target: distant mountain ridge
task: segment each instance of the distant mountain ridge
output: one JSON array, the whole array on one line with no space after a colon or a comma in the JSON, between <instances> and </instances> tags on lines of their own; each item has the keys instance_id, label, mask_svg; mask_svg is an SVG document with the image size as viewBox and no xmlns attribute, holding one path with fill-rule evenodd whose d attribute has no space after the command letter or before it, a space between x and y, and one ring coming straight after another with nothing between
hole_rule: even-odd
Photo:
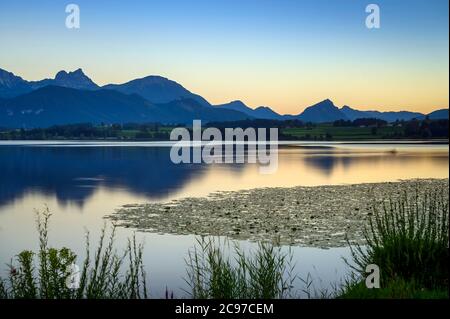
<instances>
[{"instance_id":1,"label":"distant mountain ridge","mask_svg":"<svg viewBox=\"0 0 450 319\"><path fill-rule=\"evenodd\" d=\"M104 89L116 90L123 93L130 94L137 94L156 104L167 103L175 100L186 99L186 98L195 100L205 106L211 106L207 100L200 96L191 92L176 82L160 76L148 76L143 78L137 79L121 84L109 84L102 87Z\"/></svg>"},{"instance_id":2,"label":"distant mountain ridge","mask_svg":"<svg viewBox=\"0 0 450 319\"><path fill-rule=\"evenodd\" d=\"M260 106L256 108L255 107L253 114L254 117L260 119L267 119L282 120L286 119L285 116L281 115L274 111L269 107L265 106Z\"/></svg>"},{"instance_id":3,"label":"distant mountain ridge","mask_svg":"<svg viewBox=\"0 0 450 319\"><path fill-rule=\"evenodd\" d=\"M299 114L296 118L305 122L332 122L343 119L346 120L347 118L334 104L331 100L327 99L314 105L306 108L303 112Z\"/></svg>"},{"instance_id":4,"label":"distant mountain ridge","mask_svg":"<svg viewBox=\"0 0 450 319\"><path fill-rule=\"evenodd\" d=\"M212 106L206 99L188 90L178 83L163 77L153 75L129 81L122 84L110 84L100 87L80 69L71 72L59 71L54 78L37 81L27 81L5 70L0 69L0 126L9 127L37 127L41 125L49 125L85 122L99 123L150 122L177 123L187 123L195 119L201 119L205 121L224 121L250 119L293 120L316 123L331 122L338 120L353 120L359 118L376 118L392 122L399 120L424 119L427 115L408 111L394 112L362 111L346 106L338 108L329 98L307 108L297 115L281 115L265 105L252 109L239 100L224 104ZM427 114L432 119L448 118L448 109L443 109Z\"/></svg>"},{"instance_id":5,"label":"distant mountain ridge","mask_svg":"<svg viewBox=\"0 0 450 319\"><path fill-rule=\"evenodd\" d=\"M72 72L60 71L56 74L54 79L45 79L38 81L26 81L10 72L0 69L0 98L12 98L46 86L59 86L77 89L94 90L99 88L99 86L83 73L82 69L78 69Z\"/></svg>"},{"instance_id":6,"label":"distant mountain ridge","mask_svg":"<svg viewBox=\"0 0 450 319\"><path fill-rule=\"evenodd\" d=\"M156 118L160 118L158 113L149 104L146 100L138 96L128 96L118 92L112 91L94 91L80 90L56 86L46 86L31 92L8 100L4 100L0 106L0 126L7 127L23 127L27 128L40 127L47 127L52 125L82 123L110 123L134 120L140 121L151 120L152 117Z\"/></svg>"},{"instance_id":7,"label":"distant mountain ridge","mask_svg":"<svg viewBox=\"0 0 450 319\"><path fill-rule=\"evenodd\" d=\"M441 109L432 112L426 115L428 118L433 120L440 119L449 119L449 109Z\"/></svg>"},{"instance_id":8,"label":"distant mountain ridge","mask_svg":"<svg viewBox=\"0 0 450 319\"><path fill-rule=\"evenodd\" d=\"M90 90L94 90L100 87L96 84L88 77L84 74L81 68L80 68L72 72L60 71L56 74L54 79L47 79L35 82L31 82L34 89L49 85L58 86L76 89Z\"/></svg>"},{"instance_id":9,"label":"distant mountain ridge","mask_svg":"<svg viewBox=\"0 0 450 319\"><path fill-rule=\"evenodd\" d=\"M360 118L375 118L387 121L388 122L394 122L397 120L403 120L407 121L416 118L424 117L425 115L421 113L415 112L404 111L392 112L366 111L362 111L356 110L348 106L344 106L339 110L350 120L354 120Z\"/></svg>"},{"instance_id":10,"label":"distant mountain ridge","mask_svg":"<svg viewBox=\"0 0 450 319\"><path fill-rule=\"evenodd\" d=\"M360 118L375 118L391 122L424 118L428 115L422 113L405 111L392 112L392 111L385 112L375 111L362 111L354 109L348 106L344 106L338 109L331 100L327 99L316 104L306 108L304 111L296 115L280 115L268 107L260 107L253 109L249 107L239 100L225 104L215 105L215 107L239 111L258 119L285 120L299 120L305 122L321 123L328 122L333 122L337 120L354 120ZM448 109L443 109L428 114L430 119L448 118Z\"/></svg>"},{"instance_id":11,"label":"distant mountain ridge","mask_svg":"<svg viewBox=\"0 0 450 319\"><path fill-rule=\"evenodd\" d=\"M241 112L246 114L250 116L254 113L254 110L251 108L245 105L242 101L238 100L234 101L232 101L228 103L219 105L215 105L216 108L232 110Z\"/></svg>"},{"instance_id":12,"label":"distant mountain ridge","mask_svg":"<svg viewBox=\"0 0 450 319\"><path fill-rule=\"evenodd\" d=\"M106 123L142 123L157 122L175 124L187 124L199 118L207 122L224 120L229 121L246 120L248 116L239 112L216 109L202 105L198 101L191 99L182 99L163 104L153 104L139 95L135 94L128 95L114 90L80 90L56 86L47 86L11 99L0 100L0 127L16 128L21 127L29 128L78 123L91 123L95 124Z\"/></svg>"},{"instance_id":13,"label":"distant mountain ridge","mask_svg":"<svg viewBox=\"0 0 450 319\"><path fill-rule=\"evenodd\" d=\"M9 98L17 96L26 93L30 92L32 89L29 83L20 77L15 75L11 72L9 72L0 68L0 98Z\"/></svg>"},{"instance_id":14,"label":"distant mountain ridge","mask_svg":"<svg viewBox=\"0 0 450 319\"><path fill-rule=\"evenodd\" d=\"M249 107L239 100L228 103L219 105L215 105L216 108L233 110L241 112L246 114L254 118L260 119L283 120L284 116L277 113L270 108L271 107L261 106L254 109Z\"/></svg>"}]
</instances>

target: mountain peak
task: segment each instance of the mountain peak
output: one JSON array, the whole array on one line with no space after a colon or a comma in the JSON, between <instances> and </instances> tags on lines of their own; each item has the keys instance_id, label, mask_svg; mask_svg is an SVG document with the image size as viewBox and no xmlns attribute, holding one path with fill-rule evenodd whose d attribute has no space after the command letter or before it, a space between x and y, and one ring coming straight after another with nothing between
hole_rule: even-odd
<instances>
[{"instance_id":1,"label":"mountain peak","mask_svg":"<svg viewBox=\"0 0 450 319\"><path fill-rule=\"evenodd\" d=\"M0 69L0 77L13 76L15 75L13 73L8 71L1 68Z\"/></svg>"},{"instance_id":2,"label":"mountain peak","mask_svg":"<svg viewBox=\"0 0 450 319\"><path fill-rule=\"evenodd\" d=\"M175 82L173 81L168 79L168 78L158 75L157 75L151 74L153 75L149 75L142 78L143 79L150 79L165 80Z\"/></svg>"},{"instance_id":3,"label":"mountain peak","mask_svg":"<svg viewBox=\"0 0 450 319\"><path fill-rule=\"evenodd\" d=\"M226 109L240 112L249 115L250 117L254 110L251 108L247 106L240 100L235 100L228 103L219 105L216 105L217 108L222 108Z\"/></svg>"},{"instance_id":4,"label":"mountain peak","mask_svg":"<svg viewBox=\"0 0 450 319\"><path fill-rule=\"evenodd\" d=\"M297 116L302 121L309 122L331 122L342 119L347 119L346 115L339 110L330 99L325 99L325 100L306 108L301 114Z\"/></svg>"},{"instance_id":5,"label":"mountain peak","mask_svg":"<svg viewBox=\"0 0 450 319\"><path fill-rule=\"evenodd\" d=\"M54 81L56 85L73 88L80 89L95 89L99 87L88 77L84 73L80 67L74 71L70 72L67 72L64 70L59 71L56 75Z\"/></svg>"},{"instance_id":6,"label":"mountain peak","mask_svg":"<svg viewBox=\"0 0 450 319\"><path fill-rule=\"evenodd\" d=\"M204 98L191 92L178 83L165 77L154 75L150 75L145 77L136 79L120 84L109 84L102 87L105 89L116 90L126 94L136 94L140 95L149 101L156 104L163 104L186 98L190 98L195 100L204 106L211 106Z\"/></svg>"},{"instance_id":7,"label":"mountain peak","mask_svg":"<svg viewBox=\"0 0 450 319\"><path fill-rule=\"evenodd\" d=\"M55 80L62 79L60 78L65 78L68 74L65 70L62 70L58 72L55 76Z\"/></svg>"},{"instance_id":8,"label":"mountain peak","mask_svg":"<svg viewBox=\"0 0 450 319\"><path fill-rule=\"evenodd\" d=\"M31 89L28 83L19 76L17 76L13 73L0 68L0 97L4 98L8 98L16 96L25 93L29 92Z\"/></svg>"},{"instance_id":9,"label":"mountain peak","mask_svg":"<svg viewBox=\"0 0 450 319\"><path fill-rule=\"evenodd\" d=\"M326 99L324 100L306 108L305 111L311 109L311 110L315 109L319 109L328 110L328 109L339 110L330 99Z\"/></svg>"},{"instance_id":10,"label":"mountain peak","mask_svg":"<svg viewBox=\"0 0 450 319\"><path fill-rule=\"evenodd\" d=\"M63 79L69 76L74 77L79 77L77 78L83 77L88 78L84 73L81 68L79 68L74 71L70 72L66 72L65 70L62 70L57 73L54 80Z\"/></svg>"},{"instance_id":11,"label":"mountain peak","mask_svg":"<svg viewBox=\"0 0 450 319\"><path fill-rule=\"evenodd\" d=\"M230 104L238 105L245 106L246 106L245 103L240 100L234 100L229 103Z\"/></svg>"},{"instance_id":12,"label":"mountain peak","mask_svg":"<svg viewBox=\"0 0 450 319\"><path fill-rule=\"evenodd\" d=\"M17 76L13 73L8 71L1 68L0 69L0 81L2 80L6 80L13 81L11 80L17 81L21 81L26 82L19 76Z\"/></svg>"},{"instance_id":13,"label":"mountain peak","mask_svg":"<svg viewBox=\"0 0 450 319\"><path fill-rule=\"evenodd\" d=\"M316 104L316 105L320 105L333 106L333 107L335 106L332 100L331 100L327 98L327 99L324 100Z\"/></svg>"},{"instance_id":14,"label":"mountain peak","mask_svg":"<svg viewBox=\"0 0 450 319\"><path fill-rule=\"evenodd\" d=\"M252 115L256 118L264 119L277 120L282 120L283 118L284 117L274 111L269 107L265 106L260 106L256 108L255 108L253 113Z\"/></svg>"}]
</instances>

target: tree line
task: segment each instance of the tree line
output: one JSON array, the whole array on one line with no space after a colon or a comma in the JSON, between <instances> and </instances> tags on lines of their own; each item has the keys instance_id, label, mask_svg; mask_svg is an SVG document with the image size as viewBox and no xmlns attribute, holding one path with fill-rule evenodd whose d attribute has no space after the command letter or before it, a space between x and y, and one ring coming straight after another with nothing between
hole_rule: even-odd
<instances>
[{"instance_id":1,"label":"tree line","mask_svg":"<svg viewBox=\"0 0 450 319\"><path fill-rule=\"evenodd\" d=\"M204 128L211 127L217 128L223 133L226 128L279 128L279 140L287 140L298 139L298 137L292 136L287 129L298 128L312 131L316 128L323 128L324 132L323 140L333 140L333 128L352 128L356 130L362 127L367 127L371 128L372 135L377 135L380 128L393 127L397 129L387 130L381 138L391 139L402 138L420 139L449 138L449 119L431 120L427 118L423 120L398 121L391 123L376 118L364 118L354 120L339 120L332 123L310 123L297 120L266 120L262 119L224 122L212 122L204 124ZM129 140L170 140L170 130L175 127L188 127L184 124L168 126L160 123L141 123L109 124L102 123L97 125L89 123L78 123L80 124L57 125L46 128L16 129L0 129L0 140L39 140L62 139L106 139Z\"/></svg>"}]
</instances>

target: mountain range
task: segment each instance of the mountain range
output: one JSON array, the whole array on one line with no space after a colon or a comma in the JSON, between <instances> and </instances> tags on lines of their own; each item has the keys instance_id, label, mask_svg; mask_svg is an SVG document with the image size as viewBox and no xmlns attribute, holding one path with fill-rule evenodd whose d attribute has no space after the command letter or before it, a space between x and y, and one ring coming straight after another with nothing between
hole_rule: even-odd
<instances>
[{"instance_id":1,"label":"mountain range","mask_svg":"<svg viewBox=\"0 0 450 319\"><path fill-rule=\"evenodd\" d=\"M397 112L362 111L346 106L339 108L328 99L306 108L303 112L296 115L280 115L265 105L252 109L239 100L225 104L213 106L205 99L199 95L191 92L178 83L160 76L149 76L124 83L99 86L79 69L72 72L59 71L53 79L45 79L38 81L27 81L5 70L0 69L0 127L17 128L47 127L54 125L81 123L122 123L133 122L137 123L154 122L173 124L184 124L191 123L193 119L200 119L206 122L215 121L232 121L248 119L296 120L319 123L340 120L353 120L359 118L376 118L392 122L399 120L423 119L427 116L432 119L448 118L448 109L437 110L429 114L405 111Z\"/></svg>"}]
</instances>

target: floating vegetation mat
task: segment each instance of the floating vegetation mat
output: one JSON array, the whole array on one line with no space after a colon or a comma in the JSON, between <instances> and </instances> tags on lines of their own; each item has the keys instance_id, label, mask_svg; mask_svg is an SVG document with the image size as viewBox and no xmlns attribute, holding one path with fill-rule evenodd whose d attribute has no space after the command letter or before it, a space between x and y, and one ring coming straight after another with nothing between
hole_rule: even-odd
<instances>
[{"instance_id":1,"label":"floating vegetation mat","mask_svg":"<svg viewBox=\"0 0 450 319\"><path fill-rule=\"evenodd\" d=\"M448 179L417 179L393 182L327 186L279 188L262 188L239 191L212 193L209 197L197 198L185 198L165 203L152 203L141 205L126 205L107 217L120 226L134 228L141 231L165 234L226 236L233 239L257 241L268 241L281 245L295 245L325 248L347 246L347 238L352 242L363 243L363 230L372 212L372 206L406 194L413 196L423 191L448 189Z\"/></svg>"}]
</instances>

